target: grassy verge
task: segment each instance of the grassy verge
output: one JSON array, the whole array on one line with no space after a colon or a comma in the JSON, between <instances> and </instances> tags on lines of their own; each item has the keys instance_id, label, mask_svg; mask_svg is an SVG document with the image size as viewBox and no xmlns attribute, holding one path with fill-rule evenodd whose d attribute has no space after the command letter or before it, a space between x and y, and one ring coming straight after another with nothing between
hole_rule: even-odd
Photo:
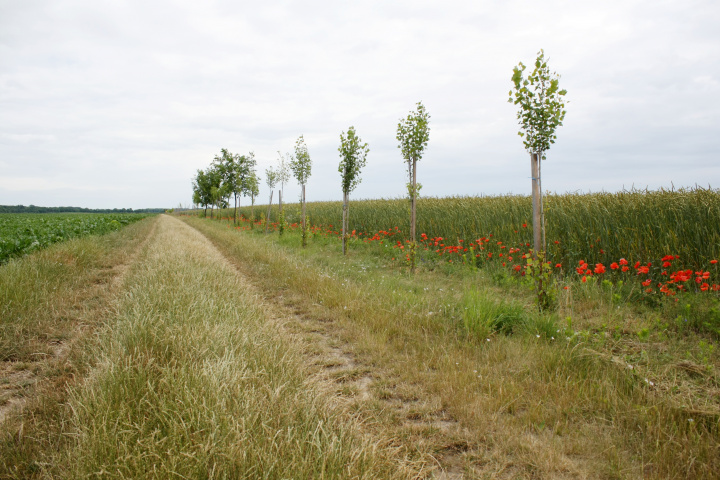
<instances>
[{"instance_id":1,"label":"grassy verge","mask_svg":"<svg viewBox=\"0 0 720 480\"><path fill-rule=\"evenodd\" d=\"M677 323L674 309L661 310L620 302L597 284L561 292L558 313L544 317L534 313L530 292L507 276L491 269L477 271L446 264L410 277L382 252L384 245L357 246L347 258L339 255L339 244L316 237L307 250L298 249L299 237L290 231L282 238L239 232L222 223L198 219L185 220L206 234L258 284L269 297L294 295L293 301L306 316L325 319L366 365L391 373L373 385L375 398L414 397L435 408L433 413L454 419L461 426L454 445L461 454L465 474L471 477L543 478L550 477L629 478L643 477L714 478L720 468L718 352L712 338ZM399 432L391 424L386 435Z\"/></svg>"},{"instance_id":2,"label":"grassy verge","mask_svg":"<svg viewBox=\"0 0 720 480\"><path fill-rule=\"evenodd\" d=\"M86 354L97 365L86 382L72 392L70 404L72 414L67 432L74 439L49 474L71 478L404 478L410 474L389 459L388 449L362 437L356 421L339 409L316 383L310 382L297 350L272 321L268 321L257 298L250 295L235 271L203 236L174 219L161 217L157 238L126 279L126 287L113 321L100 333L98 345Z\"/></svg>"},{"instance_id":3,"label":"grassy verge","mask_svg":"<svg viewBox=\"0 0 720 480\"><path fill-rule=\"evenodd\" d=\"M67 386L83 376L86 366L78 354L95 330L107 316L124 270L153 229L154 219L147 219L107 235L84 237L53 245L35 254L11 260L0 268L0 478L31 478L41 475L42 468L67 440L63 435L65 412L63 405L67 400Z\"/></svg>"}]
</instances>

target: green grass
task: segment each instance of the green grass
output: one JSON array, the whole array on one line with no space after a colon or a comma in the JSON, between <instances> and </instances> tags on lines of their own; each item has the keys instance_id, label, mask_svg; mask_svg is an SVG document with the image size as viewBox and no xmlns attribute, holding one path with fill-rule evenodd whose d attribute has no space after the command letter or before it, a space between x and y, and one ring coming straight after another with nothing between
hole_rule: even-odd
<instances>
[{"instance_id":1,"label":"green grass","mask_svg":"<svg viewBox=\"0 0 720 480\"><path fill-rule=\"evenodd\" d=\"M72 392L70 403L72 446L60 461L62 476L73 478L96 478L100 473L117 478L396 478L405 477L387 458L383 447L362 438L356 425L312 382L300 360L299 351L264 314L261 305L224 260L202 236L173 219L163 219L157 239L131 273L115 319L109 323L97 348L87 354L97 366L86 383Z\"/></svg>"},{"instance_id":2,"label":"green grass","mask_svg":"<svg viewBox=\"0 0 720 480\"><path fill-rule=\"evenodd\" d=\"M129 253L125 248L147 232L145 223L141 222L107 235L76 238L54 245L31 256L11 259L0 267L0 361L28 361L39 355L46 355L53 349L51 343L66 339L91 302L93 294L91 289L108 281L113 267L127 259Z\"/></svg>"},{"instance_id":3,"label":"green grass","mask_svg":"<svg viewBox=\"0 0 720 480\"><path fill-rule=\"evenodd\" d=\"M5 420L0 423L0 478L24 479L41 477L67 442L67 386L84 377L88 365L77 355L91 340L95 331L107 318L118 286L116 280L144 240L151 234L154 222L149 219L105 235L78 238L52 245L45 249L19 258L13 258L0 267L0 343L2 394L0 405ZM23 405L22 410L12 408L12 401Z\"/></svg>"},{"instance_id":4,"label":"green grass","mask_svg":"<svg viewBox=\"0 0 720 480\"><path fill-rule=\"evenodd\" d=\"M283 237L233 230L227 223L188 218L187 222L204 232L272 297L293 294L303 309L331 324L337 335L353 346L357 355L372 365L374 376L389 370L393 387L383 387L383 395L392 399L398 389L409 390L422 402L437 405L467 428L465 468L481 478L502 471L514 478L568 477L635 478L646 476L664 478L715 478L720 459L720 412L715 394L719 381L720 358L714 340L704 331L676 318L680 301L656 305L618 300L618 289L598 283L567 280L568 290L559 289L557 313L541 316L534 307L529 282L511 277L496 265L473 270L465 265L444 263L423 266L417 275L409 275L403 263L390 260L393 241L388 244L354 242L347 257L341 256L339 239L313 235L308 248L302 250L298 232L289 230ZM699 299L688 308L692 312L713 299L688 296Z\"/></svg>"}]
</instances>

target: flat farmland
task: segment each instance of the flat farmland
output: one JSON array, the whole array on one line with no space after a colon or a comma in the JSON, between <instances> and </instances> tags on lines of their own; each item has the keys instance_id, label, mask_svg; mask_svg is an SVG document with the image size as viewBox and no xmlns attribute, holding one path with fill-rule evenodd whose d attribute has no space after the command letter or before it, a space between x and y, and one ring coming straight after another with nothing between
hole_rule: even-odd
<instances>
[{"instance_id":1,"label":"flat farmland","mask_svg":"<svg viewBox=\"0 0 720 480\"><path fill-rule=\"evenodd\" d=\"M144 214L105 214L83 213L22 214L2 213L0 217L0 263L11 257L24 254L44 248L52 244L70 239L87 235L108 233L146 217Z\"/></svg>"},{"instance_id":2,"label":"flat farmland","mask_svg":"<svg viewBox=\"0 0 720 480\"><path fill-rule=\"evenodd\" d=\"M718 304L715 292L687 291L646 301L610 281L581 281L579 272L562 281L554 310L539 312L525 278L509 276L502 263L463 264L461 255L427 249L415 275L408 272L396 233L377 240L356 236L350 239L348 255L342 256L339 239L330 228L314 228L304 249L299 230L288 224L283 233L244 221L159 215L106 234L74 238L0 265L0 304L2 343L0 422L0 478L405 478L409 479L554 478L718 478L720 445L719 357L715 332L701 323Z\"/></svg>"}]
</instances>

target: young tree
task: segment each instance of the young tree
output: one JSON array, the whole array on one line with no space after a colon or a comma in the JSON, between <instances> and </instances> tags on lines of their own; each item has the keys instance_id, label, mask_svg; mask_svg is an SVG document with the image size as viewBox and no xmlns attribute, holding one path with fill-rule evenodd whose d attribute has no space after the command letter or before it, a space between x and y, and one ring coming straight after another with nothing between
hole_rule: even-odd
<instances>
[{"instance_id":1,"label":"young tree","mask_svg":"<svg viewBox=\"0 0 720 480\"><path fill-rule=\"evenodd\" d=\"M551 291L548 287L550 279L545 257L545 234L541 179L541 161L546 158L546 153L556 139L555 130L562 125L566 112L564 101L566 90L559 90L559 75L549 69L543 50L539 51L533 70L525 79L524 74L526 67L522 62L514 68L512 77L513 87L509 93L509 102L519 106L517 117L521 130L519 134L523 139L524 146L530 155L533 204L533 255L530 263L531 273L535 280L538 309L542 310L551 307L554 303Z\"/></svg>"},{"instance_id":2,"label":"young tree","mask_svg":"<svg viewBox=\"0 0 720 480\"><path fill-rule=\"evenodd\" d=\"M254 206L255 198L259 193L259 187L260 177L258 177L256 172L254 168L253 168L244 186L243 194L251 198L251 229L254 224Z\"/></svg>"},{"instance_id":3,"label":"young tree","mask_svg":"<svg viewBox=\"0 0 720 480\"><path fill-rule=\"evenodd\" d=\"M563 98L567 92L559 89L559 75L555 72L550 72L543 50L539 51L533 70L525 79L524 74L526 67L522 62L514 67L512 76L513 88L509 93L509 102L519 106L517 117L521 129L518 133L523 139L523 143L531 158L531 170L533 201L534 256L545 251L544 216L542 201L541 174L541 161L546 158L546 153L556 139L555 130L562 125L566 112Z\"/></svg>"},{"instance_id":4,"label":"young tree","mask_svg":"<svg viewBox=\"0 0 720 480\"><path fill-rule=\"evenodd\" d=\"M205 211L204 214L206 217L207 207L213 204L212 193L211 191L212 187L212 178L206 171L198 170L195 178L193 181L193 200L197 203L203 206Z\"/></svg>"},{"instance_id":5,"label":"young tree","mask_svg":"<svg viewBox=\"0 0 720 480\"><path fill-rule=\"evenodd\" d=\"M207 184L208 199L211 207L211 218L213 218L213 211L214 207L220 207L224 195L222 187L222 174L217 164L211 164L205 172Z\"/></svg>"},{"instance_id":6,"label":"young tree","mask_svg":"<svg viewBox=\"0 0 720 480\"><path fill-rule=\"evenodd\" d=\"M418 101L416 112L411 111L405 119L401 119L397 128L397 138L403 157L408 165L409 182L407 186L411 204L410 231L411 242L410 246L411 272L415 272L416 228L416 201L421 185L417 183L417 177L416 173L417 161L421 159L423 152L429 141L429 115L422 103Z\"/></svg>"},{"instance_id":7,"label":"young tree","mask_svg":"<svg viewBox=\"0 0 720 480\"><path fill-rule=\"evenodd\" d=\"M369 151L368 143L361 143L361 139L357 136L353 125L348 130L347 135L342 131L340 137L341 143L338 149L341 159L338 170L342 176L341 184L343 192L342 246L343 254L346 254L347 233L349 229L349 194L360 182L360 170L366 165L366 157Z\"/></svg>"},{"instance_id":8,"label":"young tree","mask_svg":"<svg viewBox=\"0 0 720 480\"><path fill-rule=\"evenodd\" d=\"M304 248L307 244L306 205L305 187L308 179L311 173L312 162L302 135L298 139L295 146L295 157L290 162L289 166L298 182L301 186L302 223L302 244Z\"/></svg>"},{"instance_id":9,"label":"young tree","mask_svg":"<svg viewBox=\"0 0 720 480\"><path fill-rule=\"evenodd\" d=\"M215 156L213 161L220 173L221 177L221 186L218 193L224 198L233 195L235 196L235 211L237 207L237 196L239 189L235 172L237 167L235 156L226 149L222 147L220 156Z\"/></svg>"},{"instance_id":10,"label":"young tree","mask_svg":"<svg viewBox=\"0 0 720 480\"><path fill-rule=\"evenodd\" d=\"M265 232L267 235L270 220L272 200L273 196L273 190L277 182L277 173L272 167L268 167L265 172L266 176L266 183L270 190L270 197L268 207L268 212L266 218Z\"/></svg>"},{"instance_id":11,"label":"young tree","mask_svg":"<svg viewBox=\"0 0 720 480\"><path fill-rule=\"evenodd\" d=\"M289 152L284 155L278 150L278 165L276 171L277 181L280 185L279 196L279 203L280 211L282 211L282 198L284 195L284 184L288 182L290 178L290 173L289 164L292 158L291 154Z\"/></svg>"},{"instance_id":12,"label":"young tree","mask_svg":"<svg viewBox=\"0 0 720 480\"><path fill-rule=\"evenodd\" d=\"M217 183L213 192L214 200L219 210L225 208L229 205L229 199L232 195L235 187L233 179L233 156L228 150L223 148L220 155L215 155L211 167L217 177Z\"/></svg>"},{"instance_id":13,"label":"young tree","mask_svg":"<svg viewBox=\"0 0 720 480\"><path fill-rule=\"evenodd\" d=\"M233 183L235 199L234 223L237 223L237 210L241 196L247 191L247 183L255 171L256 162L253 151L247 155L236 155L233 157L234 161L233 166Z\"/></svg>"}]
</instances>

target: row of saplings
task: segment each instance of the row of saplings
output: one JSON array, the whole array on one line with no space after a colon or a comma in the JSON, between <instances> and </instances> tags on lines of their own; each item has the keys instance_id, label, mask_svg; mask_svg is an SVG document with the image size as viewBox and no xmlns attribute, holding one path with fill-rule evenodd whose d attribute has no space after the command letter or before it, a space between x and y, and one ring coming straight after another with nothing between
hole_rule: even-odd
<instances>
[{"instance_id":1,"label":"row of saplings","mask_svg":"<svg viewBox=\"0 0 720 480\"><path fill-rule=\"evenodd\" d=\"M525 78L526 66L522 63L513 68L512 83L508 101L519 106L517 117L521 129L519 133L531 158L533 204L534 256L529 269L535 280L539 308L548 303L547 280L544 258L544 216L542 207L541 162L556 139L555 129L562 125L566 112L564 102L565 90L559 89L557 73L550 71L542 49L536 59L533 71ZM220 154L206 171L199 170L193 182L193 204L212 207L220 208L229 206L229 198L234 195L235 205L234 218L237 222L238 195L249 196L253 205L259 190L259 178L255 171L256 163L253 153L246 155L234 155L223 148ZM416 240L416 204L421 185L417 183L416 167L429 140L429 115L420 101L414 110L398 123L396 137L408 170L407 190L410 203L410 235L409 254L411 271L415 272ZM274 188L279 183L282 187L279 191L280 225L284 227L284 213L282 205L282 191L291 171L301 187L302 245L307 246L307 225L305 187L311 172L311 159L302 134L295 144L295 155L279 153L279 165L266 169L266 184L271 189L265 228L267 233ZM347 252L350 192L360 183L360 171L365 166L369 147L360 138L352 125L347 132L341 132L339 152L341 159L339 166L343 194L342 243L343 255Z\"/></svg>"}]
</instances>

